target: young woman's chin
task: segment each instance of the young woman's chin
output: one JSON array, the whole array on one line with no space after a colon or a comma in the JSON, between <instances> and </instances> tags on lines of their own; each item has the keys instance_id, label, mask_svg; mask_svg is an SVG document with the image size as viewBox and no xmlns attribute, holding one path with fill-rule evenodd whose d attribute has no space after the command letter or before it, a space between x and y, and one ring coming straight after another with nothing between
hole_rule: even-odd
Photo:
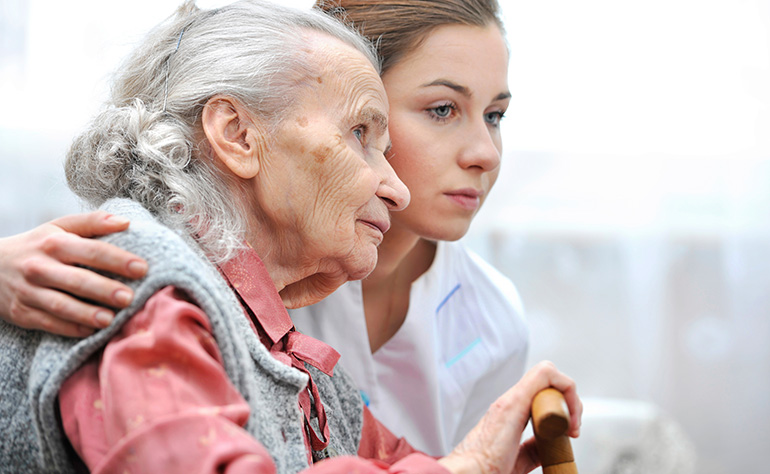
<instances>
[{"instance_id":1,"label":"young woman's chin","mask_svg":"<svg viewBox=\"0 0 770 474\"><path fill-rule=\"evenodd\" d=\"M458 217L443 219L437 216L431 219L398 219L394 212L392 223L393 229L404 229L424 239L436 241L455 241L461 239L469 230L473 217L461 218Z\"/></svg>"}]
</instances>

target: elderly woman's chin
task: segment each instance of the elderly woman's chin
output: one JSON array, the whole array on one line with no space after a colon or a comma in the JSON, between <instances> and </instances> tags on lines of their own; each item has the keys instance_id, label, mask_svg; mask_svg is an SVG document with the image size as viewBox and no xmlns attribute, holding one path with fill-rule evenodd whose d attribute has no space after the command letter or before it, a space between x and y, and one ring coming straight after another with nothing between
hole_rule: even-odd
<instances>
[{"instance_id":1,"label":"elderly woman's chin","mask_svg":"<svg viewBox=\"0 0 770 474\"><path fill-rule=\"evenodd\" d=\"M351 238L347 241L347 249L339 246L333 253L337 256L327 260L331 263L327 269L332 269L336 264L345 276L345 281L362 279L368 276L374 269L378 260L378 247L382 243L384 234L390 226L390 221L386 210L384 217L379 219L370 217L366 218L358 218L355 223L354 234L349 234Z\"/></svg>"},{"instance_id":2,"label":"elderly woman's chin","mask_svg":"<svg viewBox=\"0 0 770 474\"><path fill-rule=\"evenodd\" d=\"M377 248L379 240L375 243L370 238L368 242L359 242L355 249L339 258L324 259L320 264L317 272L291 284L285 286L279 293L285 306L291 309L310 305L318 302L332 293L343 284L351 280L360 280L369 275L375 268L377 261Z\"/></svg>"},{"instance_id":3,"label":"elderly woman's chin","mask_svg":"<svg viewBox=\"0 0 770 474\"><path fill-rule=\"evenodd\" d=\"M360 240L354 249L347 255L338 261L345 281L356 280L360 280L368 276L374 269L378 260L378 247L381 239L374 240L370 238Z\"/></svg>"},{"instance_id":4,"label":"elderly woman's chin","mask_svg":"<svg viewBox=\"0 0 770 474\"><path fill-rule=\"evenodd\" d=\"M378 256L377 247L379 245L379 241L376 245L368 244L366 249L359 258L355 260L355 262L348 267L348 280L360 280L368 276L374 269L377 263Z\"/></svg>"}]
</instances>

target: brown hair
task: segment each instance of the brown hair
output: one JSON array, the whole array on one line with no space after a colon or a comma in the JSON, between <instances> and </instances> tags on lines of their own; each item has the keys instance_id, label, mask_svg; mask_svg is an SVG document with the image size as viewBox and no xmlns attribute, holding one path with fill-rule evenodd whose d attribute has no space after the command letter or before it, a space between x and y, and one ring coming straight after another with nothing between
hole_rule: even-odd
<instances>
[{"instance_id":1,"label":"brown hair","mask_svg":"<svg viewBox=\"0 0 770 474\"><path fill-rule=\"evenodd\" d=\"M316 7L354 27L364 36L374 43L381 58L383 74L406 55L418 47L427 36L436 28L446 25L465 25L483 27L494 24L504 33L499 6L497 0L316 0Z\"/></svg>"}]
</instances>

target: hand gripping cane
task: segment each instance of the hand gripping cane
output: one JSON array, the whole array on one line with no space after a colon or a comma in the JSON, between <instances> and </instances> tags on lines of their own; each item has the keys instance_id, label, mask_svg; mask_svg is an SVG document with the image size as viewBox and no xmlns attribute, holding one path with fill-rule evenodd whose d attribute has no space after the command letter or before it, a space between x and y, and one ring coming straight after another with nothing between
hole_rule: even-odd
<instances>
[{"instance_id":1,"label":"hand gripping cane","mask_svg":"<svg viewBox=\"0 0 770 474\"><path fill-rule=\"evenodd\" d=\"M551 387L538 392L534 398L531 409L533 426L538 454L542 463L543 474L578 474L569 438L566 433L569 427L570 418L564 398L561 392Z\"/></svg>"}]
</instances>

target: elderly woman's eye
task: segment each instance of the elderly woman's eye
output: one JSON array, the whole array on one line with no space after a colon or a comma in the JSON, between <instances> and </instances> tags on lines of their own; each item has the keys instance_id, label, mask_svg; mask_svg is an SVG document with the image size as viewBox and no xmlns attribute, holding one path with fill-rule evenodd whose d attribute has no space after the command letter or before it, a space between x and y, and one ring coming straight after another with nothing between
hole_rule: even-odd
<instances>
[{"instance_id":1,"label":"elderly woman's eye","mask_svg":"<svg viewBox=\"0 0 770 474\"><path fill-rule=\"evenodd\" d=\"M357 139L357 140L363 144L365 132L365 128L361 126L354 129L353 130L353 134Z\"/></svg>"}]
</instances>

